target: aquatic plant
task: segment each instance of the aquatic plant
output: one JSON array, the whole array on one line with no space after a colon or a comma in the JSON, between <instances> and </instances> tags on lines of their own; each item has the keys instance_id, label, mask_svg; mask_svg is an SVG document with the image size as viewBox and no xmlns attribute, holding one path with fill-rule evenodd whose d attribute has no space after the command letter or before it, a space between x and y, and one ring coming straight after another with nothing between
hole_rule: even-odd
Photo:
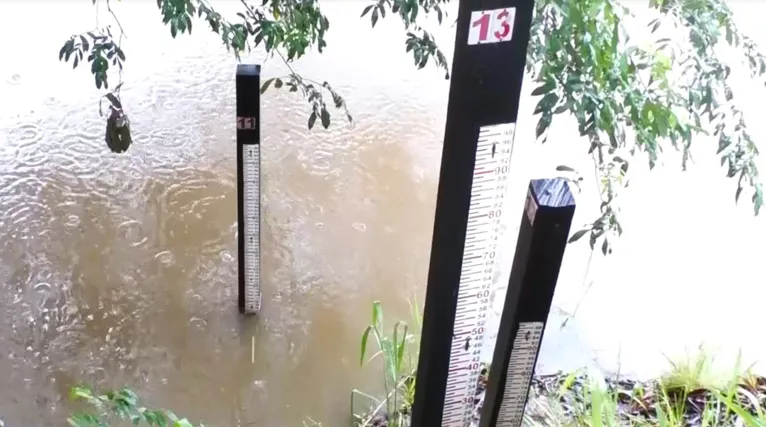
<instances>
[{"instance_id":1,"label":"aquatic plant","mask_svg":"<svg viewBox=\"0 0 766 427\"><path fill-rule=\"evenodd\" d=\"M670 367L666 373L656 380L641 382L618 376L604 377L598 372L579 371L535 376L530 387L530 395L524 417L524 425L528 427L596 427L634 426L685 427L766 427L766 378L752 374L752 367L741 369L739 356L729 375L724 377L715 374L713 367L714 356L700 346L697 353L685 360L669 360ZM379 399L354 389L352 394L375 400L375 405L362 413L354 415L353 427L398 427L409 426L409 417L414 400L416 368L395 370L401 358L395 350L403 348L395 346L396 326L391 335L383 336L382 308L379 302L373 304L373 322L362 335L362 359L370 336L381 336L378 353L384 360L381 376L387 393ZM477 385L477 395L482 395L488 371ZM480 413L483 399L477 399L476 415ZM406 394L407 399L398 398Z\"/></svg>"},{"instance_id":2,"label":"aquatic plant","mask_svg":"<svg viewBox=\"0 0 766 427\"><path fill-rule=\"evenodd\" d=\"M375 301L372 307L372 321L363 332L360 344L360 365L364 366L380 356L383 366L381 377L385 394L382 399L378 399L367 393L354 389L351 394L351 407L354 424L359 427L373 426L378 427L384 425L401 427L409 424L410 409L413 405L416 382L417 349L419 344L418 336L409 332L408 324L398 320L387 335L384 325L382 303ZM368 411L361 414L354 413L356 399L361 397L374 403ZM411 304L413 318L419 331L421 317L416 304ZM379 349L369 359L365 359L370 342L371 336Z\"/></svg>"},{"instance_id":3,"label":"aquatic plant","mask_svg":"<svg viewBox=\"0 0 766 427\"><path fill-rule=\"evenodd\" d=\"M136 393L127 387L114 391L107 391L101 394L96 393L88 387L73 387L70 391L70 398L75 401L81 401L86 403L91 409L74 412L67 420L72 427L108 427L113 420L128 421L134 425L144 425L162 427L196 427L188 419L179 417L170 410L155 410L144 407ZM197 427L205 427L200 423Z\"/></svg>"}]
</instances>

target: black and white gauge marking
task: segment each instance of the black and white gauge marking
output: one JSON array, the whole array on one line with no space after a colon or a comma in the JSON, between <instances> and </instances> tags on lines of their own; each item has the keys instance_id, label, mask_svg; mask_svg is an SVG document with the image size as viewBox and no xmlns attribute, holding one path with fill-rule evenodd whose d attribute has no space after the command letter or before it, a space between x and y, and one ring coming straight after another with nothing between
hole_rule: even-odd
<instances>
[{"instance_id":1,"label":"black and white gauge marking","mask_svg":"<svg viewBox=\"0 0 766 427\"><path fill-rule=\"evenodd\" d=\"M479 133L473 176L465 242L453 332L442 422L442 427L470 427L473 417L475 392L482 368L480 359L487 329L490 312L490 292L494 281L500 278L497 253L501 225L507 216L505 202L514 140L515 124L509 123L482 127Z\"/></svg>"},{"instance_id":2,"label":"black and white gauge marking","mask_svg":"<svg viewBox=\"0 0 766 427\"><path fill-rule=\"evenodd\" d=\"M238 64L236 74L236 122L238 230L238 307L241 314L255 314L261 309L261 241L260 237L261 223L261 205L260 134L261 130L260 115L260 64Z\"/></svg>"},{"instance_id":3,"label":"black and white gauge marking","mask_svg":"<svg viewBox=\"0 0 766 427\"><path fill-rule=\"evenodd\" d=\"M502 284L496 281L502 280L500 254L508 247L505 238L508 216L515 219L519 213L508 204L511 160L518 117L526 57L535 0L494 0L490 2L459 2L453 60L435 213L417 373L417 387L411 415L411 427L469 427L476 421L475 402L488 328L494 336L494 322L490 323L490 294Z\"/></svg>"},{"instance_id":4,"label":"black and white gauge marking","mask_svg":"<svg viewBox=\"0 0 766 427\"><path fill-rule=\"evenodd\" d=\"M575 208L574 198L565 179L555 178L551 179L532 179L529 184L526 202L521 220L514 258L506 292L489 374L487 381L479 427L521 427L530 385L546 324L551 308L559 273L566 248Z\"/></svg>"},{"instance_id":5,"label":"black and white gauge marking","mask_svg":"<svg viewBox=\"0 0 766 427\"><path fill-rule=\"evenodd\" d=\"M513 345L507 371L505 386L497 420L496 427L521 427L525 406L527 400L529 388L544 330L544 322L521 322Z\"/></svg>"},{"instance_id":6,"label":"black and white gauge marking","mask_svg":"<svg viewBox=\"0 0 766 427\"><path fill-rule=\"evenodd\" d=\"M244 250L245 314L255 314L260 310L262 301L260 281L260 171L260 144L242 145L243 197L242 196L243 209Z\"/></svg>"}]
</instances>

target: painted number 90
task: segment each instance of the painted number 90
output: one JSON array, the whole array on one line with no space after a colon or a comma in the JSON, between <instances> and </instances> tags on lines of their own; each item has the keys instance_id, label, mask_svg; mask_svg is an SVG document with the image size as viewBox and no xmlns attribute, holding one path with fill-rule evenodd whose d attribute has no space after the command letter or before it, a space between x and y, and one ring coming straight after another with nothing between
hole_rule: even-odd
<instances>
[{"instance_id":1,"label":"painted number 90","mask_svg":"<svg viewBox=\"0 0 766 427\"><path fill-rule=\"evenodd\" d=\"M468 37L468 44L471 45L511 41L512 37L516 10L515 8L502 8L493 10L479 11L472 11Z\"/></svg>"}]
</instances>

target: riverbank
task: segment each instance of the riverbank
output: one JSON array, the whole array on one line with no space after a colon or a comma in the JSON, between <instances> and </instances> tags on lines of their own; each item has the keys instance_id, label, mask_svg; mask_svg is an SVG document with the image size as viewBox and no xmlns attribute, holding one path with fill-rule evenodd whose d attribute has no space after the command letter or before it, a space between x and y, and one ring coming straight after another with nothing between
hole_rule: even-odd
<instances>
[{"instance_id":1,"label":"riverbank","mask_svg":"<svg viewBox=\"0 0 766 427\"><path fill-rule=\"evenodd\" d=\"M665 373L654 380L640 381L620 375L604 376L598 371L579 370L575 372L533 376L524 417L524 427L613 427L620 426L699 427L766 427L766 378L753 373L754 365L744 369L741 364L741 352L722 372L715 361L716 357L703 345L683 360L671 361ZM372 322L362 335L360 361L365 362L369 337L373 336L385 368L380 372L387 398L381 400L355 389L350 393L354 427L409 427L411 410L415 400L418 354L409 350L418 348L418 336L407 332L404 322L397 322L390 335L384 335L383 312L379 301L373 303ZM474 395L473 427L478 427L483 404L487 381L491 366L485 364ZM422 316L413 308L414 329L420 331ZM354 402L357 397L375 403L364 409L357 407ZM316 422L313 427L322 426Z\"/></svg>"},{"instance_id":2,"label":"riverbank","mask_svg":"<svg viewBox=\"0 0 766 427\"><path fill-rule=\"evenodd\" d=\"M733 376L730 380L707 384L702 382L698 371L675 371L662 378L645 382L640 382L625 378L614 377L600 378L581 373L545 375L533 379L523 425L539 427L568 426L643 426L694 427L701 426L734 427L744 426L753 427L766 425L766 378L749 374Z\"/></svg>"},{"instance_id":3,"label":"riverbank","mask_svg":"<svg viewBox=\"0 0 766 427\"><path fill-rule=\"evenodd\" d=\"M582 372L562 373L535 376L532 380L529 397L524 417L524 427L539 427L664 426L671 427L766 427L766 378L748 373L710 380L704 361L686 366L677 366L662 378L643 382L617 376L603 377ZM369 418L361 417L368 423L360 422L354 427L383 427L387 425L408 426L411 406L406 403L401 404L397 422L391 423L385 412ZM477 388L475 399L474 426L478 426L485 389L487 374L486 370Z\"/></svg>"}]
</instances>

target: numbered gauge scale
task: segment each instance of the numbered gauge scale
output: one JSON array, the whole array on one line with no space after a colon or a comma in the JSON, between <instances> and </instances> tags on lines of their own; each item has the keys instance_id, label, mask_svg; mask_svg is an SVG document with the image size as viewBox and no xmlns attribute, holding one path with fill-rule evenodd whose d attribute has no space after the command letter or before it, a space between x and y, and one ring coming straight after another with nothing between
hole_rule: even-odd
<instances>
[{"instance_id":1,"label":"numbered gauge scale","mask_svg":"<svg viewBox=\"0 0 766 427\"><path fill-rule=\"evenodd\" d=\"M238 201L238 271L238 304L240 312L246 314L255 314L261 309L261 273L260 264L261 196L260 105L260 66L256 64L238 64L236 76L236 118Z\"/></svg>"},{"instance_id":2,"label":"numbered gauge scale","mask_svg":"<svg viewBox=\"0 0 766 427\"><path fill-rule=\"evenodd\" d=\"M480 130L475 160L463 258L455 316L453 341L451 346L442 425L448 427L468 427L474 417L474 401L476 389L482 369L481 356L486 336L491 306L490 294L495 280L499 280L501 268L498 257L498 247L502 226L507 216L504 210L513 146L515 123L482 127Z\"/></svg>"},{"instance_id":3,"label":"numbered gauge scale","mask_svg":"<svg viewBox=\"0 0 766 427\"><path fill-rule=\"evenodd\" d=\"M539 348L541 343L544 326L544 322L521 322L514 340L508 365L505 385L497 419L498 426L508 426L519 427L522 423L525 406Z\"/></svg>"},{"instance_id":4,"label":"numbered gauge scale","mask_svg":"<svg viewBox=\"0 0 766 427\"><path fill-rule=\"evenodd\" d=\"M244 287L245 313L256 313L260 310L262 299L260 285L260 177L260 145L256 144L242 145L242 162L241 169L243 173L243 189L242 193L244 246L243 254L244 258Z\"/></svg>"}]
</instances>

